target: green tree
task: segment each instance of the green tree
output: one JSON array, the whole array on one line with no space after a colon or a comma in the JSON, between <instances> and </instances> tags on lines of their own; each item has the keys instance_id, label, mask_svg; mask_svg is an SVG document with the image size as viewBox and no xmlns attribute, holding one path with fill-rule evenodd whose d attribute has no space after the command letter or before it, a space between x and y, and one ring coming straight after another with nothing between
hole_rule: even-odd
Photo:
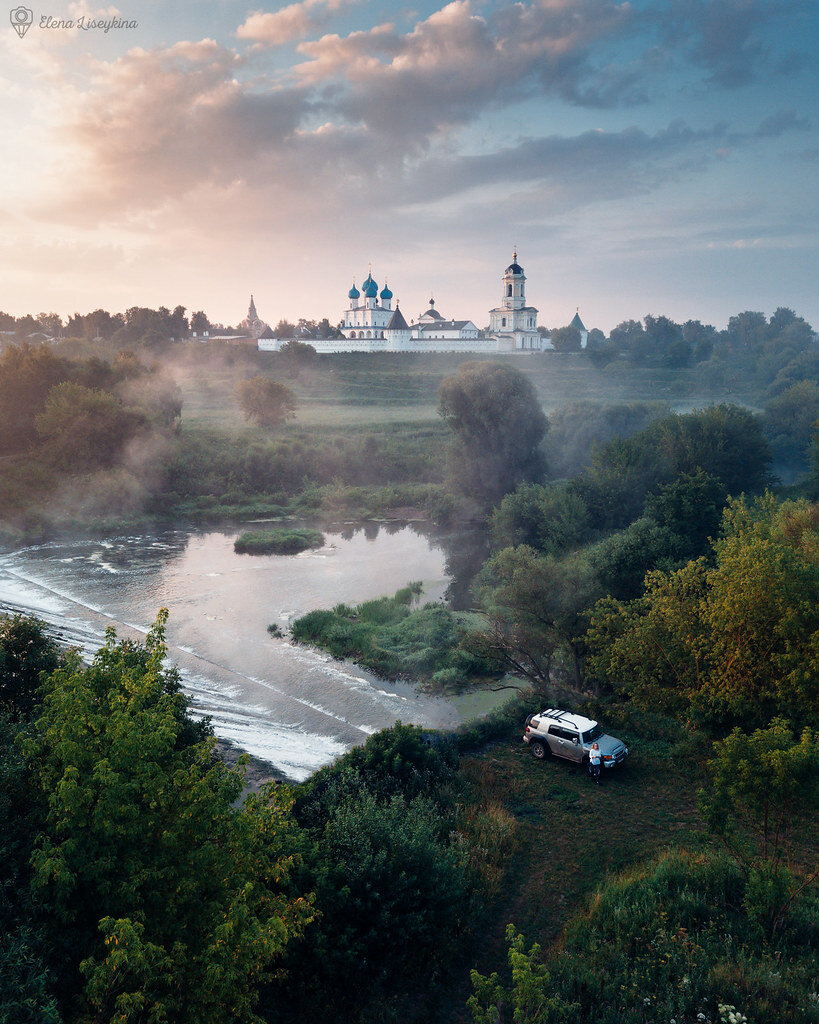
<instances>
[{"instance_id":1,"label":"green tree","mask_svg":"<svg viewBox=\"0 0 819 1024\"><path fill-rule=\"evenodd\" d=\"M724 511L728 500L727 491L721 481L698 469L695 473L683 473L670 483L659 487L657 491L646 498L645 514L665 529L672 531L678 539L677 557L686 560L708 553L710 541L718 536Z\"/></svg>"},{"instance_id":2,"label":"green tree","mask_svg":"<svg viewBox=\"0 0 819 1024\"><path fill-rule=\"evenodd\" d=\"M81 318L83 335L88 338L110 339L116 331L124 325L124 317L120 314L111 315L107 310L97 309Z\"/></svg>"},{"instance_id":3,"label":"green tree","mask_svg":"<svg viewBox=\"0 0 819 1024\"><path fill-rule=\"evenodd\" d=\"M652 422L668 415L668 406L658 402L646 402L607 404L586 400L563 405L549 415L548 450L549 469L556 478L569 478L575 476L592 463L594 449L616 438L628 438L643 430Z\"/></svg>"},{"instance_id":4,"label":"green tree","mask_svg":"<svg viewBox=\"0 0 819 1024\"><path fill-rule=\"evenodd\" d=\"M4 824L0 836L0 1024L60 1024L61 1019L54 993L55 977L49 966L47 930L38 918L38 906L32 897L30 861L34 840L42 825L43 809L33 786L28 766L23 763L18 746L22 732L28 727L0 712L0 820Z\"/></svg>"},{"instance_id":5,"label":"green tree","mask_svg":"<svg viewBox=\"0 0 819 1024\"><path fill-rule=\"evenodd\" d=\"M541 478L546 470L540 445L548 426L532 384L519 370L504 364L484 361L461 363L456 373L442 381L439 394L439 412L454 434L448 455L448 474L452 487L486 505L491 505L522 482Z\"/></svg>"},{"instance_id":6,"label":"green tree","mask_svg":"<svg viewBox=\"0 0 819 1024\"><path fill-rule=\"evenodd\" d=\"M484 657L495 658L508 670L531 681L536 690L549 694L555 656L560 650L570 654L575 686L579 691L583 684L582 612L600 595L599 584L588 561L578 556L559 559L541 554L524 545L502 550L488 560L479 574L475 587L480 605L489 620L488 628L470 635L468 642L472 650Z\"/></svg>"},{"instance_id":7,"label":"green tree","mask_svg":"<svg viewBox=\"0 0 819 1024\"><path fill-rule=\"evenodd\" d=\"M212 326L206 314L202 310L191 313L190 325L191 331L198 335L201 335L210 330Z\"/></svg>"},{"instance_id":8,"label":"green tree","mask_svg":"<svg viewBox=\"0 0 819 1024\"><path fill-rule=\"evenodd\" d=\"M296 399L291 389L277 381L270 380L262 375L257 375L252 378L239 382L233 391L238 404L248 420L251 420L260 426L269 427L279 426L295 414Z\"/></svg>"},{"instance_id":9,"label":"green tree","mask_svg":"<svg viewBox=\"0 0 819 1024\"><path fill-rule=\"evenodd\" d=\"M285 343L280 350L280 355L287 361L302 365L309 365L315 362L317 353L314 347L308 343L294 339Z\"/></svg>"},{"instance_id":10,"label":"green tree","mask_svg":"<svg viewBox=\"0 0 819 1024\"><path fill-rule=\"evenodd\" d=\"M560 352L577 352L581 351L582 345L582 339L580 331L577 328L570 326L555 329L551 334L551 343L554 350Z\"/></svg>"},{"instance_id":11,"label":"green tree","mask_svg":"<svg viewBox=\"0 0 819 1024\"><path fill-rule=\"evenodd\" d=\"M475 993L467 1000L467 1007L471 1011L474 1024L558 1024L575 1019L580 1007L575 1003L567 1003L552 992L550 974L542 958L541 946L535 943L527 953L523 935L517 932L513 925L508 925L505 938L509 944L508 960L512 980L508 989L501 983L497 972L487 977L474 970L470 976Z\"/></svg>"},{"instance_id":12,"label":"green tree","mask_svg":"<svg viewBox=\"0 0 819 1024\"><path fill-rule=\"evenodd\" d=\"M588 523L587 511L581 498L568 492L565 487L534 484L521 484L515 491L505 496L491 514L489 520L491 544L494 550L526 544L544 553L558 553L579 544L585 535Z\"/></svg>"},{"instance_id":13,"label":"green tree","mask_svg":"<svg viewBox=\"0 0 819 1024\"><path fill-rule=\"evenodd\" d=\"M723 839L749 880L744 903L749 916L771 933L778 930L790 905L819 875L817 867L801 875L791 871L796 836L801 837L801 847L814 834L819 806L819 739L806 727L798 741L786 722L779 719L747 736L739 728L714 746L714 756L708 763L709 783L700 793L700 809L710 828Z\"/></svg>"},{"instance_id":14,"label":"green tree","mask_svg":"<svg viewBox=\"0 0 819 1024\"><path fill-rule=\"evenodd\" d=\"M258 1021L252 1010L260 987L291 936L299 932L309 917L307 902L284 893L295 844L290 797L285 789L267 789L233 809L242 789L242 778L213 756L213 739L198 740L175 674L164 669L164 610L143 645L117 640L113 630L88 668L74 655L50 677L42 713L25 748L37 790L48 811L32 857L34 890L55 923L52 940L58 949L62 991L67 1001L78 996L82 1015L97 1021L136 1022L170 1020L184 1024L222 1024L225 1020Z\"/></svg>"},{"instance_id":15,"label":"green tree","mask_svg":"<svg viewBox=\"0 0 819 1024\"><path fill-rule=\"evenodd\" d=\"M807 465L814 426L819 420L819 384L808 380L803 380L782 391L765 406L763 417L763 427L777 461L802 468Z\"/></svg>"},{"instance_id":16,"label":"green tree","mask_svg":"<svg viewBox=\"0 0 819 1024\"><path fill-rule=\"evenodd\" d=\"M15 715L28 716L38 703L38 692L42 674L54 671L58 663L58 650L56 642L49 636L44 622L32 616L13 614L0 616L0 708Z\"/></svg>"},{"instance_id":17,"label":"green tree","mask_svg":"<svg viewBox=\"0 0 819 1024\"><path fill-rule=\"evenodd\" d=\"M295 325L285 319L281 319L273 331L274 337L278 339L287 338L293 338L296 332L296 328Z\"/></svg>"},{"instance_id":18,"label":"green tree","mask_svg":"<svg viewBox=\"0 0 819 1024\"><path fill-rule=\"evenodd\" d=\"M24 450L36 439L35 420L44 407L47 396L53 387L69 377L70 367L67 361L56 356L51 349L24 344L20 346L12 345L0 355L0 452L15 452Z\"/></svg>"},{"instance_id":19,"label":"green tree","mask_svg":"<svg viewBox=\"0 0 819 1024\"><path fill-rule=\"evenodd\" d=\"M737 1022L741 1017L759 1024L811 1024L815 1019L812 995L816 971L815 944L817 903L810 896L776 936L775 944L761 939L743 907L748 886L736 864L726 857L672 851L636 870L605 879L587 908L577 913L562 932L559 946L543 955L537 944L527 953L522 938L511 927L506 934L510 943L509 970L502 979L472 974L476 994L470 1002L476 1024L584 1024L592 1020L604 1024L650 1024L654 1022ZM744 1014L730 1016L719 1009L728 1002L742 1007Z\"/></svg>"},{"instance_id":20,"label":"green tree","mask_svg":"<svg viewBox=\"0 0 819 1024\"><path fill-rule=\"evenodd\" d=\"M819 663L819 509L805 501L778 503L769 495L749 506L744 500L733 500L724 514L722 537L713 543L714 567L701 558L671 573L649 572L644 596L628 604L606 598L594 608L586 640L592 652L591 664L598 674L613 681L643 705L665 709L719 731L738 725L751 728L765 725L774 715L785 714L795 722L814 722L818 709L815 684Z\"/></svg>"},{"instance_id":21,"label":"green tree","mask_svg":"<svg viewBox=\"0 0 819 1024\"><path fill-rule=\"evenodd\" d=\"M624 529L615 532L586 549L586 556L596 575L603 592L623 600L631 600L642 593L646 572L655 569L669 569L677 567L681 559L682 547L681 539L670 528L659 524L648 515L637 519Z\"/></svg>"},{"instance_id":22,"label":"green tree","mask_svg":"<svg viewBox=\"0 0 819 1024\"><path fill-rule=\"evenodd\" d=\"M65 382L54 387L49 395L42 413L36 417L36 426L48 458L61 468L81 471L112 466L118 459L124 446L137 432L144 422L143 417L134 410L125 409L119 399L107 392L88 388L72 382Z\"/></svg>"}]
</instances>

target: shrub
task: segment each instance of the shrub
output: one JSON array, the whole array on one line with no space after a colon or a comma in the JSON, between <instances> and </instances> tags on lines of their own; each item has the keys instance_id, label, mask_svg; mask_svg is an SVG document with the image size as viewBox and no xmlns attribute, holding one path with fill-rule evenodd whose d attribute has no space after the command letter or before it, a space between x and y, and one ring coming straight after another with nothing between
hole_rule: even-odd
<instances>
[{"instance_id":1,"label":"shrub","mask_svg":"<svg viewBox=\"0 0 819 1024\"><path fill-rule=\"evenodd\" d=\"M276 529L272 530L245 532L234 541L234 549L236 553L259 554L277 554L282 555L295 554L308 549L322 547L326 541L324 535L321 531L310 529Z\"/></svg>"}]
</instances>

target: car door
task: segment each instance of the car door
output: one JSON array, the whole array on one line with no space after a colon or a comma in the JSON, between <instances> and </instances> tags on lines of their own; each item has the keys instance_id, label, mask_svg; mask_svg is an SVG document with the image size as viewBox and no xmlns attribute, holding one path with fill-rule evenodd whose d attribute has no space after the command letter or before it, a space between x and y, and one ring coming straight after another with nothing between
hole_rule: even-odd
<instances>
[{"instance_id":1,"label":"car door","mask_svg":"<svg viewBox=\"0 0 819 1024\"><path fill-rule=\"evenodd\" d=\"M553 725L549 727L549 741L552 752L558 756L571 760L579 760L577 753L577 747L579 740L577 733L562 726ZM573 742L573 737L577 742Z\"/></svg>"},{"instance_id":2,"label":"car door","mask_svg":"<svg viewBox=\"0 0 819 1024\"><path fill-rule=\"evenodd\" d=\"M580 740L580 736L578 732L574 730L566 729L566 737L565 741L566 749L565 757L576 762L581 762L584 754L584 750Z\"/></svg>"}]
</instances>

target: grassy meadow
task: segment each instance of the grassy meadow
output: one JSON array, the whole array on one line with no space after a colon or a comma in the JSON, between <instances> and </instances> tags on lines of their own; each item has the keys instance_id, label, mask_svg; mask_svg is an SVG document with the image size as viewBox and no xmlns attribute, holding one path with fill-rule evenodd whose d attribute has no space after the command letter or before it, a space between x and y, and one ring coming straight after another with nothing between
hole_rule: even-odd
<instances>
[{"instance_id":1,"label":"grassy meadow","mask_svg":"<svg viewBox=\"0 0 819 1024\"><path fill-rule=\"evenodd\" d=\"M295 419L283 429L285 434L315 427L350 428L369 426L402 425L410 429L424 421L437 421L438 391L441 381L463 362L486 357L476 355L370 354L344 354L319 357L314 364L299 369L292 377L281 374L275 355L242 350L229 365L221 360L203 360L192 373L187 365L176 374L183 394L183 421L187 426L244 429L245 421L231 394L237 381L259 372L273 374L295 392L298 403ZM530 355L499 355L494 358L508 361L527 375L534 385L544 409L548 412L575 401L592 400L605 403L660 401L685 409L727 400L753 405L754 395L738 392L728 384L704 390L695 370L634 367L623 363L596 368L585 355L566 353L534 353Z\"/></svg>"}]
</instances>

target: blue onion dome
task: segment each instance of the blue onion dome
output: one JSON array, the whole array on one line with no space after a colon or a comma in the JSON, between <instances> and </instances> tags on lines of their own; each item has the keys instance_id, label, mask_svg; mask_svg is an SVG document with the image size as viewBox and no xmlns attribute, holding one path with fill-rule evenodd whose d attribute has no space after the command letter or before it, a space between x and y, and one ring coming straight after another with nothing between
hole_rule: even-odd
<instances>
[{"instance_id":1,"label":"blue onion dome","mask_svg":"<svg viewBox=\"0 0 819 1024\"><path fill-rule=\"evenodd\" d=\"M379 295L382 300L389 300L393 298L393 293L388 287L386 281L384 288Z\"/></svg>"},{"instance_id":2,"label":"blue onion dome","mask_svg":"<svg viewBox=\"0 0 819 1024\"><path fill-rule=\"evenodd\" d=\"M348 297L351 299L356 299L360 298L360 293L356 287L354 282L352 287L348 293Z\"/></svg>"},{"instance_id":3,"label":"blue onion dome","mask_svg":"<svg viewBox=\"0 0 819 1024\"><path fill-rule=\"evenodd\" d=\"M506 269L505 273L515 275L523 275L523 269L517 262L517 253L515 248L513 255L513 262Z\"/></svg>"},{"instance_id":4,"label":"blue onion dome","mask_svg":"<svg viewBox=\"0 0 819 1024\"><path fill-rule=\"evenodd\" d=\"M370 298L377 298L378 292L377 284L370 275L363 285L364 293L365 297Z\"/></svg>"}]
</instances>

